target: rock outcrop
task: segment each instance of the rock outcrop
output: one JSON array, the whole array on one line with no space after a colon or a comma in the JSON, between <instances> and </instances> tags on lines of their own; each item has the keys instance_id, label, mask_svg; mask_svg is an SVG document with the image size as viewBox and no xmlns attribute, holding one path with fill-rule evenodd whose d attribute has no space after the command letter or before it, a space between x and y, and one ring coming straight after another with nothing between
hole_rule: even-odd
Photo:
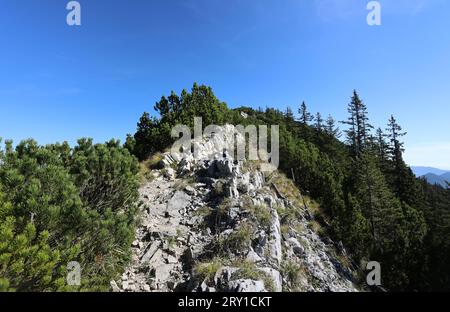
<instances>
[{"instance_id":1,"label":"rock outcrop","mask_svg":"<svg viewBox=\"0 0 450 312\"><path fill-rule=\"evenodd\" d=\"M287 197L273 182L274 177L282 177L276 171L268 178L259 170L256 162L235 161L228 152L236 137L232 126L225 126L223 135L216 135L203 142L195 142L197 155L164 154L158 170L153 170L153 178L141 187L140 194L143 205L140 224L136 232L136 239L133 243L133 260L123 275L121 281L111 281L112 291L188 291L207 292L222 291L253 292L276 291L358 291L352 280L352 269L342 262L342 254L332 241L319 236L311 225L314 220L306 205L299 205ZM238 136L238 144L244 144L243 138Z\"/></svg>"}]
</instances>

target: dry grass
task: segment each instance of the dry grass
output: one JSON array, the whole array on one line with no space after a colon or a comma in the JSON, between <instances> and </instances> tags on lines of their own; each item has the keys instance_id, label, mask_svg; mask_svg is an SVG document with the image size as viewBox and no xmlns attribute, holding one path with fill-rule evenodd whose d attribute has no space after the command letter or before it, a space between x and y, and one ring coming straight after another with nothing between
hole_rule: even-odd
<instances>
[{"instance_id":1,"label":"dry grass","mask_svg":"<svg viewBox=\"0 0 450 312\"><path fill-rule=\"evenodd\" d=\"M239 270L233 274L232 279L245 279L258 280L262 280L266 289L270 292L275 291L275 287L274 283L272 279L269 275L262 271L257 268L255 264L245 261L240 261L233 264L239 268Z\"/></svg>"},{"instance_id":2,"label":"dry grass","mask_svg":"<svg viewBox=\"0 0 450 312\"><path fill-rule=\"evenodd\" d=\"M251 204L249 205L245 205L244 208L247 211L252 215L261 226L266 227L270 225L271 217L270 209L266 206L264 205L255 205Z\"/></svg>"},{"instance_id":3,"label":"dry grass","mask_svg":"<svg viewBox=\"0 0 450 312\"><path fill-rule=\"evenodd\" d=\"M224 198L220 204L218 205L214 211L215 215L215 220L216 226L219 226L223 219L226 219L232 205L232 201L228 198Z\"/></svg>"},{"instance_id":4,"label":"dry grass","mask_svg":"<svg viewBox=\"0 0 450 312\"><path fill-rule=\"evenodd\" d=\"M142 183L148 182L153 180L154 178L154 176L152 172L145 163L140 163L139 166L139 171L138 175L141 182Z\"/></svg>"},{"instance_id":5,"label":"dry grass","mask_svg":"<svg viewBox=\"0 0 450 312\"><path fill-rule=\"evenodd\" d=\"M220 198L225 197L226 194L227 182L225 179L221 179L217 180L212 191L213 195L214 196Z\"/></svg>"},{"instance_id":6,"label":"dry grass","mask_svg":"<svg viewBox=\"0 0 450 312\"><path fill-rule=\"evenodd\" d=\"M285 224L282 224L281 227L281 233L284 234L288 234L290 230L290 229L289 225Z\"/></svg>"},{"instance_id":7,"label":"dry grass","mask_svg":"<svg viewBox=\"0 0 450 312\"><path fill-rule=\"evenodd\" d=\"M201 281L212 282L214 277L216 273L222 266L222 259L217 257L208 262L202 262L197 264L194 268L194 274L197 279Z\"/></svg>"},{"instance_id":8,"label":"dry grass","mask_svg":"<svg viewBox=\"0 0 450 312\"><path fill-rule=\"evenodd\" d=\"M153 169L155 169L163 158L161 153L155 153L155 154L151 156L148 160L144 161L144 162L148 168Z\"/></svg>"},{"instance_id":9,"label":"dry grass","mask_svg":"<svg viewBox=\"0 0 450 312\"><path fill-rule=\"evenodd\" d=\"M308 226L310 229L321 237L325 237L327 233L326 234L326 229L318 222L316 220L312 220L308 222Z\"/></svg>"},{"instance_id":10,"label":"dry grass","mask_svg":"<svg viewBox=\"0 0 450 312\"><path fill-rule=\"evenodd\" d=\"M194 177L188 177L180 180L177 180L174 184L174 186L173 186L175 190L183 190L188 186L195 186L193 185L197 182L196 181Z\"/></svg>"},{"instance_id":11,"label":"dry grass","mask_svg":"<svg viewBox=\"0 0 450 312\"><path fill-rule=\"evenodd\" d=\"M300 265L292 261L286 261L281 264L281 272L282 274L286 279L291 289L296 289L298 288L301 277L306 275L304 268Z\"/></svg>"},{"instance_id":12,"label":"dry grass","mask_svg":"<svg viewBox=\"0 0 450 312\"><path fill-rule=\"evenodd\" d=\"M219 237L216 242L216 246L217 250L220 254L226 255L228 251L232 251L234 253L242 251L248 248L251 244L252 239L253 235L255 229L253 224L249 222L244 222L239 225L239 227L232 232L228 237L223 238Z\"/></svg>"},{"instance_id":13,"label":"dry grass","mask_svg":"<svg viewBox=\"0 0 450 312\"><path fill-rule=\"evenodd\" d=\"M162 155L161 153L157 153L153 155L148 159L144 161L139 163L139 175L141 182L145 182L153 180L154 178L152 171L152 170L156 168L156 167L162 159Z\"/></svg>"},{"instance_id":14,"label":"dry grass","mask_svg":"<svg viewBox=\"0 0 450 312\"><path fill-rule=\"evenodd\" d=\"M274 183L277 187L277 189L281 192L283 196L285 196L294 203L299 204L299 206L303 205L302 198L300 193L298 189L295 185L292 180L288 179L285 175L279 172L275 172L277 173L272 174L270 178L269 182Z\"/></svg>"},{"instance_id":15,"label":"dry grass","mask_svg":"<svg viewBox=\"0 0 450 312\"><path fill-rule=\"evenodd\" d=\"M195 217L196 216L203 217L207 217L211 215L212 214L214 210L210 207L208 206L203 206L199 208L194 212Z\"/></svg>"},{"instance_id":16,"label":"dry grass","mask_svg":"<svg viewBox=\"0 0 450 312\"><path fill-rule=\"evenodd\" d=\"M297 212L299 208L305 208L314 216L319 216L324 220L328 222L328 218L325 212L321 206L315 201L308 196L302 194L292 180L288 178L284 174L277 172L270 177L270 182L275 184L278 190L288 199L294 204L295 208L288 207L283 210L278 211L281 217L285 217L288 221L294 219L298 218Z\"/></svg>"},{"instance_id":17,"label":"dry grass","mask_svg":"<svg viewBox=\"0 0 450 312\"><path fill-rule=\"evenodd\" d=\"M261 170L261 161L259 160L248 160L242 163L242 171L243 173L256 171ZM248 154L246 158L247 160L248 158Z\"/></svg>"},{"instance_id":18,"label":"dry grass","mask_svg":"<svg viewBox=\"0 0 450 312\"><path fill-rule=\"evenodd\" d=\"M303 223L299 223L297 224L296 224L295 228L294 228L296 232L300 234L305 232L305 227Z\"/></svg>"}]
</instances>

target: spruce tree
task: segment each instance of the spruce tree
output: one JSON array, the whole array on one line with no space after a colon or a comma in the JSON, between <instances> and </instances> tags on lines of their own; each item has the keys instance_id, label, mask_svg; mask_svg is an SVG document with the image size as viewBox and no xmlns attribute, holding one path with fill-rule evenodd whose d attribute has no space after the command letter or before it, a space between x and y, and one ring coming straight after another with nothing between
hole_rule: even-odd
<instances>
[{"instance_id":1,"label":"spruce tree","mask_svg":"<svg viewBox=\"0 0 450 312\"><path fill-rule=\"evenodd\" d=\"M393 185L396 195L404 202L412 206L416 203L417 193L415 178L410 168L404 162L402 154L404 151L404 143L400 140L407 132L402 132L402 128L397 122L393 115L389 120L387 129L389 141L388 154L393 165L391 169L391 182Z\"/></svg>"},{"instance_id":2,"label":"spruce tree","mask_svg":"<svg viewBox=\"0 0 450 312\"><path fill-rule=\"evenodd\" d=\"M367 144L370 133L370 129L373 128L369 122L367 108L365 104L361 100L355 89L348 107L349 118L341 123L348 125L350 127L345 132L347 136L347 141L351 146L354 157L359 157L364 150Z\"/></svg>"},{"instance_id":3,"label":"spruce tree","mask_svg":"<svg viewBox=\"0 0 450 312\"><path fill-rule=\"evenodd\" d=\"M400 138L406 135L406 132L402 132L402 129L392 114L388 122L388 126L386 130L388 133L388 137L390 140L389 151L391 155L393 161L395 162L396 166L399 166L402 161L402 154L404 151L404 143L400 141Z\"/></svg>"},{"instance_id":4,"label":"spruce tree","mask_svg":"<svg viewBox=\"0 0 450 312\"><path fill-rule=\"evenodd\" d=\"M399 203L390 191L383 175L379 169L375 158L368 153L364 153L359 161L357 181L358 193L358 198L362 205L362 209L365 215L368 219L371 226L371 230L375 244L381 247L386 244L394 241L392 230L396 229L396 225L401 219L402 212Z\"/></svg>"},{"instance_id":5,"label":"spruce tree","mask_svg":"<svg viewBox=\"0 0 450 312\"><path fill-rule=\"evenodd\" d=\"M372 139L372 150L373 154L377 156L379 166L382 172L386 174L389 170L390 163L389 162L389 145L387 141L386 143L386 135L381 128L377 128L375 136Z\"/></svg>"},{"instance_id":6,"label":"spruce tree","mask_svg":"<svg viewBox=\"0 0 450 312\"><path fill-rule=\"evenodd\" d=\"M325 124L326 133L333 137L338 138L340 138L341 134L339 129L336 125L334 118L330 115L329 114L326 120L326 126Z\"/></svg>"},{"instance_id":7,"label":"spruce tree","mask_svg":"<svg viewBox=\"0 0 450 312\"><path fill-rule=\"evenodd\" d=\"M294 121L294 114L291 108L291 107L288 106L286 109L285 116L286 122L290 123Z\"/></svg>"},{"instance_id":8,"label":"spruce tree","mask_svg":"<svg viewBox=\"0 0 450 312\"><path fill-rule=\"evenodd\" d=\"M305 102L303 101L299 109L300 121L303 125L308 125L312 120L313 122L314 117L309 113Z\"/></svg>"},{"instance_id":9,"label":"spruce tree","mask_svg":"<svg viewBox=\"0 0 450 312\"><path fill-rule=\"evenodd\" d=\"M315 118L315 124L314 126L318 133L322 132L324 126L323 125L323 120L321 114L318 112L317 111Z\"/></svg>"},{"instance_id":10,"label":"spruce tree","mask_svg":"<svg viewBox=\"0 0 450 312\"><path fill-rule=\"evenodd\" d=\"M385 139L386 136L381 128L376 129L376 133L377 155L380 161L381 162L385 162L388 158L388 150L389 146Z\"/></svg>"}]
</instances>

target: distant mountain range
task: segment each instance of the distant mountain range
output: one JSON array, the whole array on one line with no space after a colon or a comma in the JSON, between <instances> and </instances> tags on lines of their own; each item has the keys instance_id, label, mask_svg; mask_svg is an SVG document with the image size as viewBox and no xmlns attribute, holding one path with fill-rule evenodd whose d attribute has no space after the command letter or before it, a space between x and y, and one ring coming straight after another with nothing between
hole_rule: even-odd
<instances>
[{"instance_id":1,"label":"distant mountain range","mask_svg":"<svg viewBox=\"0 0 450 312\"><path fill-rule=\"evenodd\" d=\"M448 171L436 168L430 167L411 167L414 173L417 177L422 177L426 179L428 183L441 185L445 187L446 185L446 181L450 182L450 171Z\"/></svg>"}]
</instances>

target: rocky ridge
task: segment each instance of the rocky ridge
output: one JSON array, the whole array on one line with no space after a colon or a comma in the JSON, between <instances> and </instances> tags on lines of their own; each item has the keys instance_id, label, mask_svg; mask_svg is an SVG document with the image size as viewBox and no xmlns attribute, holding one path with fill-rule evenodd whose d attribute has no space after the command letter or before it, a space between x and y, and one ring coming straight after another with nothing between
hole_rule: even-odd
<instances>
[{"instance_id":1,"label":"rocky ridge","mask_svg":"<svg viewBox=\"0 0 450 312\"><path fill-rule=\"evenodd\" d=\"M254 292L277 291L359 291L353 280L354 272L342 246L317 233L317 223L308 204L291 182L278 172L265 175L259 170L256 162L236 161L228 154L235 139L239 145L245 143L243 137L235 134L233 126L224 126L222 135L214 135L206 141L192 143L196 146L196 157L179 153L166 153L161 156L161 160L149 179L140 189L140 195L143 206L140 225L136 232L136 239L133 243L133 260L119 281L111 281L112 291L189 291L208 292L221 291Z\"/></svg>"}]
</instances>

